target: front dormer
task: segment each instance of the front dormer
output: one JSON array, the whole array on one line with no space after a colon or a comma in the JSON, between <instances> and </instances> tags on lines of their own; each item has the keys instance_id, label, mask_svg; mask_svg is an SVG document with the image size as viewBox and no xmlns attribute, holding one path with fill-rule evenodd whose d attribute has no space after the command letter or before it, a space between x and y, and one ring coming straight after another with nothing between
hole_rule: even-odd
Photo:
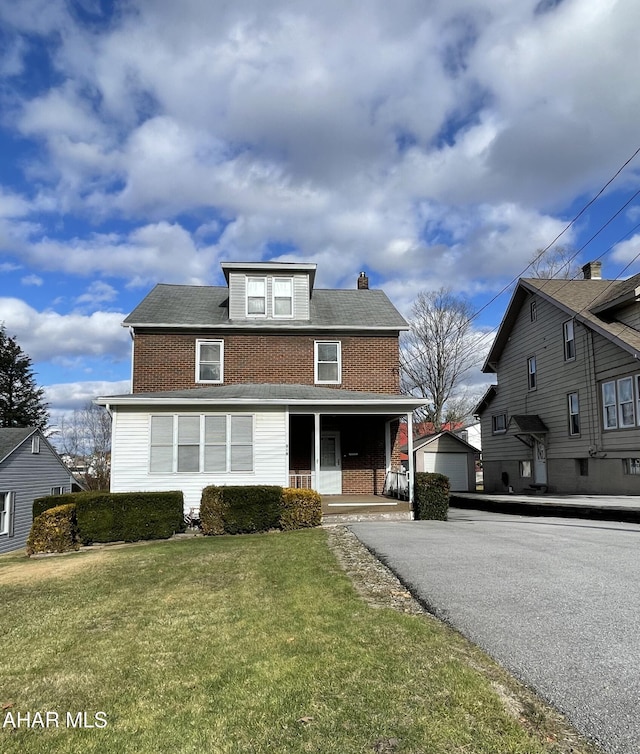
<instances>
[{"instance_id":1,"label":"front dormer","mask_svg":"<svg viewBox=\"0 0 640 754\"><path fill-rule=\"evenodd\" d=\"M222 262L221 266L229 288L229 317L231 321L245 320L266 321L264 320L283 321L289 320L306 321L310 320L310 301L313 289L316 270L316 264L274 262L248 263Z\"/></svg>"}]
</instances>

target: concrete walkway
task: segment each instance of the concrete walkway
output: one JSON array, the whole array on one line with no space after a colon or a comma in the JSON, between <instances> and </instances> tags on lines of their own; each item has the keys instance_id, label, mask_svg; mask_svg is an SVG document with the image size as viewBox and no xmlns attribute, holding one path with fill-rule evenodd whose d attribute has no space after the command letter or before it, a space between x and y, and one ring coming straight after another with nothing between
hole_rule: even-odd
<instances>
[{"instance_id":1,"label":"concrete walkway","mask_svg":"<svg viewBox=\"0 0 640 754\"><path fill-rule=\"evenodd\" d=\"M451 494L450 503L451 507L532 516L549 516L640 523L640 496L572 495L533 494L526 495L490 493L470 493L456 492Z\"/></svg>"}]
</instances>

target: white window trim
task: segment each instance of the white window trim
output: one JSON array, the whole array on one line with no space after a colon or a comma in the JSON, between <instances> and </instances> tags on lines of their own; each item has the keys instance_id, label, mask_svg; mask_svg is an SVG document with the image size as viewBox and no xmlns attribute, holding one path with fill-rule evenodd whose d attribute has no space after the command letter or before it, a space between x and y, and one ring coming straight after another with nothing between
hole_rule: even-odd
<instances>
[{"instance_id":1,"label":"white window trim","mask_svg":"<svg viewBox=\"0 0 640 754\"><path fill-rule=\"evenodd\" d=\"M507 416L505 412L497 414L493 414L491 418L492 424L492 434L502 434L506 433L507 429ZM500 429L495 428L496 423L495 421L500 416L504 416L504 428Z\"/></svg>"},{"instance_id":2,"label":"white window trim","mask_svg":"<svg viewBox=\"0 0 640 754\"><path fill-rule=\"evenodd\" d=\"M563 322L563 338L564 360L566 362L575 361L576 357L576 352L575 329L574 320L571 319ZM568 349L570 342L573 347L573 355L568 355ZM568 329L569 324L571 327L571 338L569 338Z\"/></svg>"},{"instance_id":3,"label":"white window trim","mask_svg":"<svg viewBox=\"0 0 640 754\"><path fill-rule=\"evenodd\" d=\"M528 390L533 391L537 389L537 363L536 356L535 355L528 357L527 364L527 370Z\"/></svg>"},{"instance_id":4,"label":"white window trim","mask_svg":"<svg viewBox=\"0 0 640 754\"><path fill-rule=\"evenodd\" d=\"M51 493L50 493L52 496L61 495L65 494L64 489L64 485L57 485L52 487L51 488Z\"/></svg>"},{"instance_id":5,"label":"white window trim","mask_svg":"<svg viewBox=\"0 0 640 754\"><path fill-rule=\"evenodd\" d=\"M614 379L601 383L602 408L603 430L613 430L618 429L618 417L617 396L616 383ZM614 397L614 403L605 403L605 387L608 385L613 385ZM615 415L615 424L609 426L607 423L607 408L611 406L615 408L614 417Z\"/></svg>"},{"instance_id":6,"label":"white window trim","mask_svg":"<svg viewBox=\"0 0 640 754\"><path fill-rule=\"evenodd\" d=\"M581 432L580 423L580 410L579 391L574 391L567 394L568 417L568 421L569 437L576 437L580 436ZM577 416L578 429L577 433L572 431L572 417ZM574 394L576 396L577 404L577 411L575 412L572 411L571 398Z\"/></svg>"},{"instance_id":7,"label":"white window trim","mask_svg":"<svg viewBox=\"0 0 640 754\"><path fill-rule=\"evenodd\" d=\"M12 527L12 518L14 514L14 503L15 495L11 492L0 492L0 502L2 506L2 515L0 519L0 536L10 536Z\"/></svg>"},{"instance_id":8,"label":"white window trim","mask_svg":"<svg viewBox=\"0 0 640 754\"><path fill-rule=\"evenodd\" d=\"M178 427L179 417L191 417L195 414L184 413L168 414L155 414L149 415L148 430L148 446L149 450L148 473L153 476L164 475L174 475L182 477L188 474L194 474L210 476L220 476L230 474L236 475L243 474L255 474L256 420L255 414L238 413L202 414L196 415L199 419L198 471L178 471ZM205 420L206 416L224 416L226 420L226 465L224 471L204 471L205 446ZM151 469L151 434L152 418L170 415L172 419L172 461L170 470L155 471ZM234 416L250 417L252 421L251 434L251 470L231 470L231 444L249 444L247 443L231 443L231 421Z\"/></svg>"},{"instance_id":9,"label":"white window trim","mask_svg":"<svg viewBox=\"0 0 640 754\"><path fill-rule=\"evenodd\" d=\"M208 384L222 384L224 381L224 340L220 339L198 339L196 342L195 378L195 383ZM200 378L201 352L201 347L204 345L210 345L212 344L216 344L220 346L220 380L206 380Z\"/></svg>"},{"instance_id":10,"label":"white window trim","mask_svg":"<svg viewBox=\"0 0 640 754\"><path fill-rule=\"evenodd\" d=\"M294 319L294 280L292 277L274 276L272 280L272 293L271 300L273 317L276 319ZM291 313L283 315L276 313L276 281L287 282L290 284Z\"/></svg>"},{"instance_id":11,"label":"white window trim","mask_svg":"<svg viewBox=\"0 0 640 754\"><path fill-rule=\"evenodd\" d=\"M627 429L636 426L635 405L634 386L634 382L633 378L629 376L629 377L618 378L616 386L616 396L618 412L618 429ZM632 412L632 423L623 423L623 413L622 408L623 404L620 398L621 391L620 390L620 383L629 381L631 388L631 395L630 400L623 402L626 404L631 404Z\"/></svg>"},{"instance_id":12,"label":"white window trim","mask_svg":"<svg viewBox=\"0 0 640 754\"><path fill-rule=\"evenodd\" d=\"M40 435L36 434L32 436L31 449L31 454L39 454L41 451Z\"/></svg>"},{"instance_id":13,"label":"white window trim","mask_svg":"<svg viewBox=\"0 0 640 754\"><path fill-rule=\"evenodd\" d=\"M342 378L341 341L335 340L322 340L314 342L314 378L315 384L341 384ZM322 363L336 363L336 362L319 362L318 356L319 346L325 344L335 344L337 347L337 379L335 380L321 380L319 377L319 364Z\"/></svg>"},{"instance_id":14,"label":"white window trim","mask_svg":"<svg viewBox=\"0 0 640 754\"><path fill-rule=\"evenodd\" d=\"M267 309L268 293L267 278L258 276L250 275L252 276L246 276L245 283L245 312L247 318L263 319L267 317ZM264 313L249 313L249 281L259 281L263 283L264 287Z\"/></svg>"}]
</instances>

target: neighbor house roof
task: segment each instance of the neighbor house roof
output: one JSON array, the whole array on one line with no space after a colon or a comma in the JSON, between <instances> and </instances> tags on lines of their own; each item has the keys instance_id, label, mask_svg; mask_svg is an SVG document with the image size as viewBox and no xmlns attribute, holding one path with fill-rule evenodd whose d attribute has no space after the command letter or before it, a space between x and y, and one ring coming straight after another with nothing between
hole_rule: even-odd
<instances>
[{"instance_id":1,"label":"neighbor house roof","mask_svg":"<svg viewBox=\"0 0 640 754\"><path fill-rule=\"evenodd\" d=\"M296 384L257 384L249 383L216 387L208 387L171 391L149 392L100 397L96 402L101 405L113 406L124 405L186 405L193 404L214 405L218 404L245 405L291 405L366 406L389 407L391 411L410 411L423 405L423 400L411 396L336 389Z\"/></svg>"},{"instance_id":2,"label":"neighbor house roof","mask_svg":"<svg viewBox=\"0 0 640 754\"><path fill-rule=\"evenodd\" d=\"M28 428L0 428L0 463L25 441L29 437L38 430L32 427Z\"/></svg>"},{"instance_id":3,"label":"neighbor house roof","mask_svg":"<svg viewBox=\"0 0 640 754\"><path fill-rule=\"evenodd\" d=\"M198 286L158 284L123 322L123 326L140 327L202 328L273 329L324 329L391 330L396 331L408 329L408 324L381 290L328 290L316 289L310 301L310 318L306 320L274 320L248 319L230 320L228 313L229 288L217 286Z\"/></svg>"},{"instance_id":4,"label":"neighbor house roof","mask_svg":"<svg viewBox=\"0 0 640 754\"><path fill-rule=\"evenodd\" d=\"M536 294L566 313L568 318L574 318L636 357L640 357L640 332L621 322L608 321L602 314L624 303L635 301L635 290L640 287L640 273L624 281L616 281L599 279L579 280L547 279L520 279L510 302L483 368L483 372L495 372L501 355L521 307L529 295Z\"/></svg>"}]
</instances>

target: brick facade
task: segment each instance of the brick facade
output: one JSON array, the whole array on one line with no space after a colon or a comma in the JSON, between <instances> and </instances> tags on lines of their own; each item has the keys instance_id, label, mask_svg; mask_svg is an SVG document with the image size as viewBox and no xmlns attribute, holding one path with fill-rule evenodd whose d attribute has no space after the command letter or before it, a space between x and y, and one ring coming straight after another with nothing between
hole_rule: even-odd
<instances>
[{"instance_id":1,"label":"brick facade","mask_svg":"<svg viewBox=\"0 0 640 754\"><path fill-rule=\"evenodd\" d=\"M397 334L358 334L317 332L300 334L292 333L221 332L217 334L199 332L179 333L158 330L152 331L138 330L135 337L133 379L133 393L189 389L204 386L195 379L196 339L222 339L224 343L224 384L261 383L314 384L314 341L340 340L341 344L342 366L341 384L332 386L340 389L395 394L399 392L399 348Z\"/></svg>"}]
</instances>

